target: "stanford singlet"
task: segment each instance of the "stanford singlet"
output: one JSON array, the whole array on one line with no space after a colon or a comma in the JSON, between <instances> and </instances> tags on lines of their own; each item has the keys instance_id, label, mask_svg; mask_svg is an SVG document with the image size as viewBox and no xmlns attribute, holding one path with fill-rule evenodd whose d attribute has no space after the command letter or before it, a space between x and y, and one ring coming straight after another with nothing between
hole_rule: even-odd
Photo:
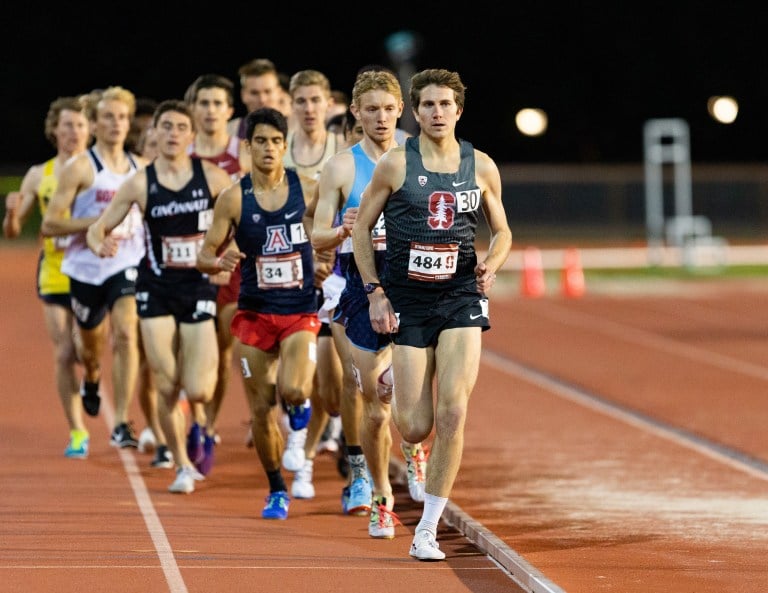
<instances>
[{"instance_id":1,"label":"stanford singlet","mask_svg":"<svg viewBox=\"0 0 768 593\"><path fill-rule=\"evenodd\" d=\"M419 137L408 138L405 144L406 171L403 185L387 199L384 211L387 233L387 267L384 282L386 286L398 286L423 290L433 288L443 291L453 286L462 287L476 282L474 272L477 261L474 242L482 196L476 182L474 150L470 143L460 140L460 164L456 173L439 173L425 170L419 150Z\"/></svg>"}]
</instances>

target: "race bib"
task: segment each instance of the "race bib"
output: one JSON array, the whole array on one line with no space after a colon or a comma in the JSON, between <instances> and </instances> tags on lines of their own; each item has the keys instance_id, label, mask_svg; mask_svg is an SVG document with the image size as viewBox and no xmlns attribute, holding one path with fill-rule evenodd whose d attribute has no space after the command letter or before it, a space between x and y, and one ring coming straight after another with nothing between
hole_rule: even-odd
<instances>
[{"instance_id":1,"label":"race bib","mask_svg":"<svg viewBox=\"0 0 768 593\"><path fill-rule=\"evenodd\" d=\"M479 188L475 187L470 189L455 192L457 203L457 211L460 213L476 211L479 207L481 202L481 192Z\"/></svg>"},{"instance_id":2,"label":"race bib","mask_svg":"<svg viewBox=\"0 0 768 593\"><path fill-rule=\"evenodd\" d=\"M204 232L199 234L183 236L170 236L162 238L162 265L167 268L195 268L197 255L202 246L204 239Z\"/></svg>"},{"instance_id":3,"label":"race bib","mask_svg":"<svg viewBox=\"0 0 768 593\"><path fill-rule=\"evenodd\" d=\"M383 212L379 217L376 224L371 232L372 242L374 251L385 251L387 247L386 242L386 229ZM339 248L340 253L353 253L353 241L351 236L346 238L345 238Z\"/></svg>"},{"instance_id":4,"label":"race bib","mask_svg":"<svg viewBox=\"0 0 768 593\"><path fill-rule=\"evenodd\" d=\"M386 227L383 213L381 213L377 222L372 231L372 240L374 251L386 251Z\"/></svg>"},{"instance_id":5,"label":"race bib","mask_svg":"<svg viewBox=\"0 0 768 593\"><path fill-rule=\"evenodd\" d=\"M443 244L427 244L411 242L408 270L408 278L419 281L428 281L432 282L448 280L454 276L457 268L459 243Z\"/></svg>"},{"instance_id":6,"label":"race bib","mask_svg":"<svg viewBox=\"0 0 768 593\"><path fill-rule=\"evenodd\" d=\"M353 241L351 236L344 239L339 247L339 252L345 254L349 254L353 253Z\"/></svg>"},{"instance_id":7,"label":"race bib","mask_svg":"<svg viewBox=\"0 0 768 593\"><path fill-rule=\"evenodd\" d=\"M293 253L270 256L258 256L255 261L258 281L258 289L267 290L281 288L295 288L303 286L304 279L303 272L303 264L300 252L293 252Z\"/></svg>"},{"instance_id":8,"label":"race bib","mask_svg":"<svg viewBox=\"0 0 768 593\"><path fill-rule=\"evenodd\" d=\"M199 212L198 217L198 230L203 231L207 231L210 227L213 220L213 209L208 209L203 211Z\"/></svg>"}]
</instances>

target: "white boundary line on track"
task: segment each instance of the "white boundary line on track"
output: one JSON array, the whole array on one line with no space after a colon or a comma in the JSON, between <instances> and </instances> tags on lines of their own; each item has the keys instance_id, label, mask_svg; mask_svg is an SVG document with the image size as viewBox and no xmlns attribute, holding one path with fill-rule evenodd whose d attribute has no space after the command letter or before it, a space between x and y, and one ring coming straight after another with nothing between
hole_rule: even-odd
<instances>
[{"instance_id":1,"label":"white boundary line on track","mask_svg":"<svg viewBox=\"0 0 768 593\"><path fill-rule=\"evenodd\" d=\"M655 435L761 480L768 481L768 473L701 439L685 434L615 405L602 401L598 397L586 393L512 361L498 354L484 349L482 353L482 363L535 385L557 396ZM457 505L449 502L444 517L445 522L457 529L480 549L510 573L517 584L532 593L565 593L560 588L497 537L462 511ZM594 330L595 320L604 332L646 346L669 352L679 356L696 359L731 372L736 372L768 381L768 373L764 368L693 347L681 345L649 333L602 320L591 319L587 321ZM567 321L574 325L581 325L587 317L570 313Z\"/></svg>"},{"instance_id":2,"label":"white boundary line on track","mask_svg":"<svg viewBox=\"0 0 768 593\"><path fill-rule=\"evenodd\" d=\"M189 593L180 571L171 546L153 504L145 483L138 468L133 453L120 449L119 454L135 496L138 505L156 550L171 593Z\"/></svg>"},{"instance_id":3,"label":"white boundary line on track","mask_svg":"<svg viewBox=\"0 0 768 593\"><path fill-rule=\"evenodd\" d=\"M496 536L449 501L443 517L444 521L455 528L479 549L509 573L512 580L531 593L565 593L562 589L551 583L540 573ZM134 454L128 450L119 449L118 452L139 509L153 543L169 588L169 593L188 593L171 546L137 465ZM108 398L103 396L101 412L110 433L114 425L114 411ZM403 466L403 472L405 464L398 460Z\"/></svg>"},{"instance_id":4,"label":"white boundary line on track","mask_svg":"<svg viewBox=\"0 0 768 593\"><path fill-rule=\"evenodd\" d=\"M553 394L673 442L764 481L768 481L768 474L703 442L605 402L485 349L482 354L483 363L545 389ZM465 513L460 507L449 501L443 516L444 522L455 529L509 573L514 583L531 593L566 593L562 589L481 524ZM171 593L189 593L164 530L152 502L133 455L130 451L118 450L141 513L156 550ZM622 339L632 338L634 342L667 351L683 357L702 359L715 366L761 379L768 379L768 372L761 367L689 346L684 346L641 330L636 330L603 320L599 323L604 332L616 335L618 330ZM111 434L114 421L113 410L107 397L102 397L103 416ZM585 321L579 315L571 314L568 320L578 326ZM594 320L590 319L589 324L594 330Z\"/></svg>"},{"instance_id":5,"label":"white boundary line on track","mask_svg":"<svg viewBox=\"0 0 768 593\"><path fill-rule=\"evenodd\" d=\"M615 419L651 433L764 481L768 481L768 474L732 456L722 452L713 446L649 420L589 395L487 350L483 350L482 363L541 387L553 394ZM532 593L566 593L562 589L482 525L474 520L459 507L449 501L443 518L446 523L456 529L482 551L508 571L517 584ZM708 353L709 363L764 378L765 370L752 365L736 363L731 359ZM664 349L672 349L666 340L657 339L655 346ZM636 337L642 337L641 343L655 342L642 332L637 332ZM683 354L683 348L676 345L676 354ZM691 349L696 355L705 353L696 349ZM685 356L691 356L692 352L686 352Z\"/></svg>"},{"instance_id":6,"label":"white boundary line on track","mask_svg":"<svg viewBox=\"0 0 768 593\"><path fill-rule=\"evenodd\" d=\"M551 581L547 577L481 524L465 513L460 507L449 501L446 506L443 518L444 522L457 530L484 553L508 572L515 583L529 593L565 593L565 591Z\"/></svg>"},{"instance_id":7,"label":"white boundary line on track","mask_svg":"<svg viewBox=\"0 0 768 593\"><path fill-rule=\"evenodd\" d=\"M555 395L655 435L761 480L768 481L768 473L720 450L712 444L645 418L639 414L623 409L619 406L602 401L598 398L523 366L495 353L484 351L482 355L482 362L499 370L523 379L548 391Z\"/></svg>"},{"instance_id":8,"label":"white boundary line on track","mask_svg":"<svg viewBox=\"0 0 768 593\"><path fill-rule=\"evenodd\" d=\"M118 449L119 456L132 489L138 507L153 543L162 569L168 584L168 593L189 593L180 571L171 546L151 499L145 483L136 462L134 454L128 450ZM114 411L110 399L102 394L101 411L110 435L114 426Z\"/></svg>"},{"instance_id":9,"label":"white boundary line on track","mask_svg":"<svg viewBox=\"0 0 768 593\"><path fill-rule=\"evenodd\" d=\"M587 314L572 311L562 306L553 303L553 311L537 311L537 314L562 324L598 331L608 335L615 339L656 350L665 352L728 371L738 373L768 382L768 368L694 346L679 343L674 340L654 334L650 332Z\"/></svg>"}]
</instances>

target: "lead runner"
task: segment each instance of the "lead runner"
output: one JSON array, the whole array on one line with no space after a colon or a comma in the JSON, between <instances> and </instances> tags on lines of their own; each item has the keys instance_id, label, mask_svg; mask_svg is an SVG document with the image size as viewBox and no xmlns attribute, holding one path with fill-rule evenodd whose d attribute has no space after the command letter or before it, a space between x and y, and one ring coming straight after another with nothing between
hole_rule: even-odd
<instances>
[{"instance_id":1,"label":"lead runner","mask_svg":"<svg viewBox=\"0 0 768 593\"><path fill-rule=\"evenodd\" d=\"M441 69L425 69L411 78L410 99L421 132L402 146L391 149L378 161L352 231L355 258L369 297L371 325L378 333L393 334L393 419L404 440L415 443L425 440L435 427L435 436L427 469L424 507L409 553L418 560L442 560L446 557L436 541L437 527L460 466L468 401L478 375L482 332L490 328L488 300L484 294L495 284L495 274L509 256L512 239L501 197L501 178L494 160L455 135L455 127L464 110L465 87L457 73ZM386 274L380 279L377 274L371 233L382 211L387 232ZM478 263L475 248L475 234L481 208L492 234L485 261Z\"/></svg>"}]
</instances>

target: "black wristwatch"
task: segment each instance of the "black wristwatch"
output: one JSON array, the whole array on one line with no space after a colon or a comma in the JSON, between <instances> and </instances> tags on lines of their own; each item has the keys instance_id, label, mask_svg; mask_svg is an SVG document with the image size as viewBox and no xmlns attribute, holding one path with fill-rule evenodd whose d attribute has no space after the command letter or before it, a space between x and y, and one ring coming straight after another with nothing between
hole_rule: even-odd
<instances>
[{"instance_id":1,"label":"black wristwatch","mask_svg":"<svg viewBox=\"0 0 768 593\"><path fill-rule=\"evenodd\" d=\"M381 283L367 283L365 284L364 285L364 290L367 295L372 294L376 289L377 288L381 287Z\"/></svg>"}]
</instances>

